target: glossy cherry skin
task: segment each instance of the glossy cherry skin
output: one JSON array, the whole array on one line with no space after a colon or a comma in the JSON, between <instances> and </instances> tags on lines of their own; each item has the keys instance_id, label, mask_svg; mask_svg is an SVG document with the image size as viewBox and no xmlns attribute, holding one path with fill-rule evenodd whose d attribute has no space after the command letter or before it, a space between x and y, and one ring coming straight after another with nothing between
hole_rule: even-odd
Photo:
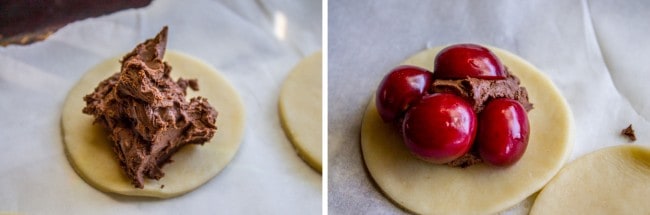
<instances>
[{"instance_id":1,"label":"glossy cherry skin","mask_svg":"<svg viewBox=\"0 0 650 215\"><path fill-rule=\"evenodd\" d=\"M479 120L477 137L476 142L478 148L479 154L484 161L495 166L509 166L514 164L523 156L528 144L530 128L527 113L522 105L518 102L511 99L502 98L493 100L486 105L479 115Z\"/></svg>"},{"instance_id":2,"label":"glossy cherry skin","mask_svg":"<svg viewBox=\"0 0 650 215\"><path fill-rule=\"evenodd\" d=\"M504 67L500 60L488 49L482 46L473 44L457 44L445 48L437 54L434 63L434 79L458 79L470 77L485 79L504 79L506 76Z\"/></svg>"},{"instance_id":3,"label":"glossy cherry skin","mask_svg":"<svg viewBox=\"0 0 650 215\"><path fill-rule=\"evenodd\" d=\"M439 93L425 96L406 113L402 127L402 132L404 141L408 149L416 156L426 161L438 164L446 163L456 159L469 151L475 138L477 127L477 118L475 113L469 104L462 98L453 94L445 93Z\"/></svg>"},{"instance_id":4,"label":"glossy cherry skin","mask_svg":"<svg viewBox=\"0 0 650 215\"><path fill-rule=\"evenodd\" d=\"M384 78L378 87L376 95L376 107L383 121L387 123L394 123L401 117L402 117L407 108L420 100L432 83L432 73L425 69L413 66L400 66L395 68L388 74Z\"/></svg>"}]
</instances>

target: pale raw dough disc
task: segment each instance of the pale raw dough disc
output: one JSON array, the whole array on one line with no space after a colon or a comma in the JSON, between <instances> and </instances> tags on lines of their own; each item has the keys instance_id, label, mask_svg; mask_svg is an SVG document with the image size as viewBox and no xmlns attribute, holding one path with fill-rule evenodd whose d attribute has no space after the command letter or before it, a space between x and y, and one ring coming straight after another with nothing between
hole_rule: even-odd
<instances>
[{"instance_id":1,"label":"pale raw dough disc","mask_svg":"<svg viewBox=\"0 0 650 215\"><path fill-rule=\"evenodd\" d=\"M528 114L531 128L530 138L527 150L519 162L509 168L500 168L479 164L464 169L432 164L419 160L410 154L397 131L388 124L383 123L376 110L374 96L369 103L362 123L361 142L364 160L372 177L384 194L406 210L421 214L489 214L504 210L520 202L543 187L560 169L570 153L574 129L572 117L567 103L550 80L534 67L522 59L506 51L488 46L519 79L528 91L530 99L535 108ZM436 55L443 47L438 47L420 52L401 64L414 65L431 69Z\"/></svg>"},{"instance_id":2,"label":"pale raw dough disc","mask_svg":"<svg viewBox=\"0 0 650 215\"><path fill-rule=\"evenodd\" d=\"M279 100L279 110L283 129L297 151L299 156L308 163L311 167L320 172L322 168L322 55L320 51L302 60L292 71L285 80L282 87Z\"/></svg>"},{"instance_id":3,"label":"pale raw dough disc","mask_svg":"<svg viewBox=\"0 0 650 215\"><path fill-rule=\"evenodd\" d=\"M112 58L101 63L89 70L71 90L65 102L62 115L62 125L65 148L68 159L78 174L88 183L102 191L134 196L146 196L164 198L174 197L190 191L205 183L221 171L235 155L242 140L245 118L243 104L239 95L226 79L210 66L190 56L172 51L167 51L165 61L172 66L171 76L175 81L179 76L188 79L197 78L200 90L196 92L188 89L188 99L199 95L206 98L211 105L218 111L217 124L218 129L212 139L203 145L187 145L171 157L173 161L162 168L166 176L157 181L150 179L145 180L144 189L135 188L120 167L119 162L114 154L106 132L99 124L93 125L93 117L82 113L85 103L82 98L93 91L99 82L119 71L121 57Z\"/></svg>"},{"instance_id":4,"label":"pale raw dough disc","mask_svg":"<svg viewBox=\"0 0 650 215\"><path fill-rule=\"evenodd\" d=\"M538 196L531 210L531 214L551 214L555 215L566 214L650 214L650 205L647 200L650 195L650 149L636 145L625 145L605 148L579 158L562 169L545 187Z\"/></svg>"}]
</instances>

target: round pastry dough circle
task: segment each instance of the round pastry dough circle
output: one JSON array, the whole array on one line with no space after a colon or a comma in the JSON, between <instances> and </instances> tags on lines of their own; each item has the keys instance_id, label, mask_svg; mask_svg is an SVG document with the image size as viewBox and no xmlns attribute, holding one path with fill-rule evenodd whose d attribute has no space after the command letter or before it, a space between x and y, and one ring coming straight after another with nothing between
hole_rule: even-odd
<instances>
[{"instance_id":1,"label":"round pastry dough circle","mask_svg":"<svg viewBox=\"0 0 650 215\"><path fill-rule=\"evenodd\" d=\"M515 55L497 48L486 46L494 52L513 74L520 78L522 84L528 91L529 97L535 108L528 115L531 129L528 147L526 152L519 162L509 168L498 168L481 163L464 169L432 164L419 160L410 154L397 131L390 125L382 122L377 112L373 96L367 107L362 123L361 142L363 157L371 176L384 193L397 204L410 211L421 214L486 214L498 212L511 207L542 188L559 170L569 155L572 146L573 122L569 107L552 82L533 66ZM423 51L406 60L401 64L418 66L432 69L435 56L444 46Z\"/></svg>"},{"instance_id":2,"label":"round pastry dough circle","mask_svg":"<svg viewBox=\"0 0 650 215\"><path fill-rule=\"evenodd\" d=\"M292 71L284 82L281 91L279 101L279 110L283 129L297 151L300 157L308 163L311 167L320 172L322 168L322 53L318 52L302 60Z\"/></svg>"},{"instance_id":3,"label":"round pastry dough circle","mask_svg":"<svg viewBox=\"0 0 650 215\"><path fill-rule=\"evenodd\" d=\"M650 206L647 202L647 198L650 194L650 148L636 145L624 145L605 148L579 158L565 167L548 183L538 196L531 210L531 214L650 214Z\"/></svg>"},{"instance_id":4,"label":"round pastry dough circle","mask_svg":"<svg viewBox=\"0 0 650 215\"><path fill-rule=\"evenodd\" d=\"M166 51L165 60L173 68L171 75L175 81L178 77L189 78L196 78L199 83L200 91L188 90L187 98L199 96L205 97L208 101L219 113L216 124L218 129L213 138L202 146L193 144L185 146L172 156L173 162L165 165L163 169L165 176L159 180L146 179L143 190L135 188L120 167L112 149L112 144L108 139L106 131L99 125L93 125L93 117L82 113L85 104L83 97L94 90L98 83L119 71L121 57L115 57L102 62L87 72L71 90L64 104L62 116L62 129L66 155L77 173L89 184L102 191L134 196L144 196L166 198L177 196L190 191L202 185L219 173L235 155L242 140L245 118L243 104L239 95L227 80L210 66L192 57L173 51Z\"/></svg>"}]
</instances>

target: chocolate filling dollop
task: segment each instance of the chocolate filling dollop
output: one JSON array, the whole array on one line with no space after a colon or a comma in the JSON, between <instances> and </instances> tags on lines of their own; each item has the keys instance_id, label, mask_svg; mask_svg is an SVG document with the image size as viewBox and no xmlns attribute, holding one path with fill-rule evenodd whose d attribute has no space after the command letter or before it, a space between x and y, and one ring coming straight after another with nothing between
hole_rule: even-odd
<instances>
[{"instance_id":1,"label":"chocolate filling dollop","mask_svg":"<svg viewBox=\"0 0 650 215\"><path fill-rule=\"evenodd\" d=\"M212 138L216 130L216 121L217 113L205 98L197 97L186 100L186 89L198 90L198 84L196 80L188 80L180 78L174 82L170 76L172 67L163 61L167 38L167 26L156 37L138 45L134 50L123 57L121 71L101 82L92 93L84 97L86 105L82 112L96 117L94 123L100 124L109 132L109 136L113 143L113 149L126 175L132 180L132 184L138 188L144 188L144 178L159 179L164 176L162 166L171 161L171 156L182 147L188 144L203 144Z\"/></svg>"},{"instance_id":2,"label":"chocolate filling dollop","mask_svg":"<svg viewBox=\"0 0 650 215\"><path fill-rule=\"evenodd\" d=\"M447 80L449 79L435 79L431 88L432 93L439 93L443 92L455 94L464 98L471 104L474 111L478 115L483 109L492 99L501 98L508 98L518 101L524 108L528 112L533 109L533 104L529 102L527 90L520 85L520 80L515 76L506 68L506 78L499 80L491 80L474 78L470 77L463 79ZM463 168L483 162L474 146L468 153L453 161L446 164L450 166Z\"/></svg>"}]
</instances>

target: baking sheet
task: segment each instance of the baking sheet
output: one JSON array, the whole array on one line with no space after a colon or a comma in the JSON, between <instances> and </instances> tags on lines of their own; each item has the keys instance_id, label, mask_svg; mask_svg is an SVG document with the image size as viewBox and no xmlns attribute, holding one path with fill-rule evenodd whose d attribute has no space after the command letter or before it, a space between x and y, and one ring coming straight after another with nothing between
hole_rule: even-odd
<instances>
[{"instance_id":1,"label":"baking sheet","mask_svg":"<svg viewBox=\"0 0 650 215\"><path fill-rule=\"evenodd\" d=\"M290 70L301 58L321 49L321 2L316 0L300 1L276 0L242 1L213 1L205 0L187 1L157 0L146 8L123 11L106 16L75 22L61 29L45 41L26 46L11 46L0 49L0 143L0 212L5 211L29 214L321 214L321 175L314 171L299 158L288 141L280 125L277 107L280 85ZM155 35L165 25L169 26L168 49L186 53L203 60L224 74L233 84L244 100L247 115L244 141L232 162L218 175L202 187L184 196L164 200L128 197L100 192L84 182L74 171L65 157L61 135L60 117L64 99L70 89L88 69L107 58L128 52L137 44Z\"/></svg>"},{"instance_id":2,"label":"baking sheet","mask_svg":"<svg viewBox=\"0 0 650 215\"><path fill-rule=\"evenodd\" d=\"M365 170L360 150L360 125L366 105L378 84L387 72L409 56L430 47L463 42L483 43L505 49L524 58L549 76L567 100L573 113L576 128L574 147L570 160L603 147L631 143L619 134L622 129L633 123L638 140L632 144L650 145L649 137L650 97L650 64L646 63L650 57L650 42L645 38L650 28L649 19L650 2L640 0L623 2L610 0L554 1L539 0L525 1L403 1L395 0L373 1L356 1L330 0L329 5L329 107L328 111L329 129L328 149L329 157L328 207L331 214L400 214L404 213L378 191ZM510 214L525 214L529 204L504 212Z\"/></svg>"}]
</instances>

